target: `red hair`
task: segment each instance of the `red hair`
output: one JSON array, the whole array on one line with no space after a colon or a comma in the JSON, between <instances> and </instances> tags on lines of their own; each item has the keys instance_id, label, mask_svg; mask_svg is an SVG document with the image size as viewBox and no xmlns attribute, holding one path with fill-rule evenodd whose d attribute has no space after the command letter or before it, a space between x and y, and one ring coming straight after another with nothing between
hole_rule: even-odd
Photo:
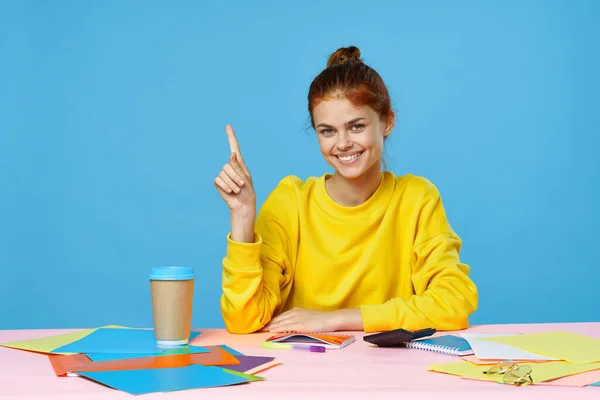
<instances>
[{"instance_id":1,"label":"red hair","mask_svg":"<svg viewBox=\"0 0 600 400\"><path fill-rule=\"evenodd\" d=\"M360 57L360 50L354 46L337 49L329 58L327 66L311 83L308 95L308 107L311 117L311 123L314 129L313 109L321 102L337 96L345 96L355 107L368 106L377 112L382 121L386 121L393 113L389 93L380 75L373 69L364 63Z\"/></svg>"}]
</instances>

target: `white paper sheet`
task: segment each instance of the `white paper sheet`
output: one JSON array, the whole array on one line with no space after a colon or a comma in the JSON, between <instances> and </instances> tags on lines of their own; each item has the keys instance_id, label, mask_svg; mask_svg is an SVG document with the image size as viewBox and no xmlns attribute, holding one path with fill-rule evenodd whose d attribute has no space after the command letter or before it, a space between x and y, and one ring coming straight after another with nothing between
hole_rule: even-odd
<instances>
[{"instance_id":1,"label":"white paper sheet","mask_svg":"<svg viewBox=\"0 0 600 400\"><path fill-rule=\"evenodd\" d=\"M523 350L506 344L494 342L486 340L481 340L480 338L485 337L512 336L512 334L503 334L461 333L461 336L468 341L476 357L481 360L489 359L514 360L555 360L555 359Z\"/></svg>"}]
</instances>

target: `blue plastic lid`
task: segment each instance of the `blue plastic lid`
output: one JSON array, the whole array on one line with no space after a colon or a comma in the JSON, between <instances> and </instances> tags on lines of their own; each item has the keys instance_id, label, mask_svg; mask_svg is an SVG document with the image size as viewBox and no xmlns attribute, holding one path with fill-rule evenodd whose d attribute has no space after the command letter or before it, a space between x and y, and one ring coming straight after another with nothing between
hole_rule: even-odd
<instances>
[{"instance_id":1,"label":"blue plastic lid","mask_svg":"<svg viewBox=\"0 0 600 400\"><path fill-rule=\"evenodd\" d=\"M163 267L156 267L152 269L149 275L150 280L189 280L195 278L195 274L193 269L189 267L179 266L165 266Z\"/></svg>"}]
</instances>

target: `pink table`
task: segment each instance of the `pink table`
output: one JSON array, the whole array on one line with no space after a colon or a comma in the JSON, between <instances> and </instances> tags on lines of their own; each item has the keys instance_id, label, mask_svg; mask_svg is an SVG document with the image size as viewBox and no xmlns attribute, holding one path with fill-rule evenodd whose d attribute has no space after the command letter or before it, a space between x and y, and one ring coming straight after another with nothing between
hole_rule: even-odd
<instances>
[{"instance_id":1,"label":"pink table","mask_svg":"<svg viewBox=\"0 0 600 400\"><path fill-rule=\"evenodd\" d=\"M344 349L321 354L298 351L263 349L259 344L270 334L264 333L241 336L231 335L223 330L207 329L192 342L197 345L211 345L226 344L248 355L273 355L283 364L259 374L265 377L265 381L235 386L143 395L144 398L230 398L317 399L366 398L370 396L374 399L408 399L412 400L433 399L475 399L479 400L532 398L543 399L551 398L600 399L600 387L575 388L539 386L517 387L486 382L463 380L457 377L425 371L430 364L452 362L456 358L418 350L374 348L362 340L363 333L356 333L357 341ZM18 398L31 396L81 399L132 398L129 394L111 389L79 377L56 377L46 355L0 347L0 397ZM600 322L589 323L474 326L468 332L493 333L528 333L555 330L565 330L600 338ZM15 330L0 332L0 343L71 332L73 330Z\"/></svg>"}]
</instances>

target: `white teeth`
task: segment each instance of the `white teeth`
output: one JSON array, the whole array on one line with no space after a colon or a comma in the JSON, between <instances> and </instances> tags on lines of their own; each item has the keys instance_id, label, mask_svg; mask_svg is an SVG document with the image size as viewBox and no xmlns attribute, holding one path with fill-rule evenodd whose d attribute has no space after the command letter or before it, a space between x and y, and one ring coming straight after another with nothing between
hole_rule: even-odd
<instances>
[{"instance_id":1,"label":"white teeth","mask_svg":"<svg viewBox=\"0 0 600 400\"><path fill-rule=\"evenodd\" d=\"M343 161L350 161L359 157L362 153L362 152L358 153L357 153L351 156L344 157L340 156L338 156L339 159Z\"/></svg>"}]
</instances>

